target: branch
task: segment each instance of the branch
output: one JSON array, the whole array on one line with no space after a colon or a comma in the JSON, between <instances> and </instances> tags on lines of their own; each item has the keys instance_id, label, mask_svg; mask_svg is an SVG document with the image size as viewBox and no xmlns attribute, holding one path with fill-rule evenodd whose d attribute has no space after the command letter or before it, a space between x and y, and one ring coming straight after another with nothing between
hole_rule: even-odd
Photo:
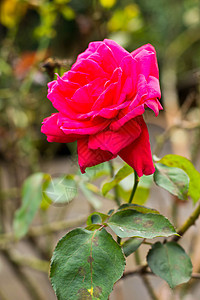
<instances>
[{"instance_id":1,"label":"branch","mask_svg":"<svg viewBox=\"0 0 200 300\"><path fill-rule=\"evenodd\" d=\"M194 225L200 214L200 203L199 203L195 210L192 213L179 229L178 228L177 234L178 232L179 236L174 236L172 240L174 241L178 241L192 225Z\"/></svg>"}]
</instances>

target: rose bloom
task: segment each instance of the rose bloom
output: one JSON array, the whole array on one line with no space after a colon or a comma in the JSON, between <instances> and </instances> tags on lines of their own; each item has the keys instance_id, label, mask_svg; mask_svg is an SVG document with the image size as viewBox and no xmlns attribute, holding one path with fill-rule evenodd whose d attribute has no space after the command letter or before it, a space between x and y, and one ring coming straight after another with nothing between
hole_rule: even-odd
<instances>
[{"instance_id":1,"label":"rose bloom","mask_svg":"<svg viewBox=\"0 0 200 300\"><path fill-rule=\"evenodd\" d=\"M118 155L137 172L138 176L149 175L155 171L152 159L148 131L142 115L147 107L153 110L156 116L162 107L158 100L161 96L160 91L158 69L155 50L150 44L145 45L130 53L115 42L111 40L105 39L104 41L90 43L86 51L79 55L71 70L67 72L60 78L57 74L57 79L48 84L48 98L58 112L43 120L42 132L47 135L47 141L52 142L66 143L77 141L78 160L82 174L86 168L108 161L114 158Z\"/></svg>"}]
</instances>

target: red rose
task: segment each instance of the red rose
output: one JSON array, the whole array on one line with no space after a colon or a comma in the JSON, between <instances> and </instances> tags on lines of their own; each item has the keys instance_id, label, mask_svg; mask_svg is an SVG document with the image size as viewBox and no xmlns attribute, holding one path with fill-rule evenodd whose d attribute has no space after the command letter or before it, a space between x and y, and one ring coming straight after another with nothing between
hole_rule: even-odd
<instances>
[{"instance_id":1,"label":"red rose","mask_svg":"<svg viewBox=\"0 0 200 300\"><path fill-rule=\"evenodd\" d=\"M85 173L85 168L90 167L114 158L118 155L132 167L133 167L139 176L152 174L154 171L147 127L145 123L142 115L147 107L151 108L157 116L162 107L157 99L160 98L159 76L155 50L149 43L130 53L111 40L106 39L102 42L94 42L90 43L88 49L78 56L77 60L70 70L56 80L49 83L48 97L52 102L53 106L59 111L43 121L42 132L46 134L48 142L60 142L64 143L77 141L79 165L82 173Z\"/></svg>"}]
</instances>

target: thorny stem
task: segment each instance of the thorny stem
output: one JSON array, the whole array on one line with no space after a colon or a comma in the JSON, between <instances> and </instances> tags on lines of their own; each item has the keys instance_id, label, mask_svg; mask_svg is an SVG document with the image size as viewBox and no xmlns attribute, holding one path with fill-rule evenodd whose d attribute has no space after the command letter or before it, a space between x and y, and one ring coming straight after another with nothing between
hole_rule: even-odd
<instances>
[{"instance_id":1,"label":"thorny stem","mask_svg":"<svg viewBox=\"0 0 200 300\"><path fill-rule=\"evenodd\" d=\"M133 198L135 194L139 181L139 178L136 171L134 169L134 180L135 180L133 188L129 199L129 203L132 203Z\"/></svg>"},{"instance_id":2,"label":"thorny stem","mask_svg":"<svg viewBox=\"0 0 200 300\"><path fill-rule=\"evenodd\" d=\"M199 203L195 210L192 213L188 218L178 230L177 232L179 235L180 236L175 236L173 237L173 241L178 241L193 224L194 226L195 221L196 221L200 214L200 203Z\"/></svg>"}]
</instances>

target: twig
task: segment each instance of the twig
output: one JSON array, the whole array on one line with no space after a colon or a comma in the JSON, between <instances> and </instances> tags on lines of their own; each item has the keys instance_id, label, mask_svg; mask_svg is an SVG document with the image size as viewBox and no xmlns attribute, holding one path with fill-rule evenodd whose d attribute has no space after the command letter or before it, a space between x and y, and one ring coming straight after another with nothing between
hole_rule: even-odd
<instances>
[{"instance_id":1,"label":"twig","mask_svg":"<svg viewBox=\"0 0 200 300\"><path fill-rule=\"evenodd\" d=\"M10 251L10 256L12 260L12 261L21 266L25 266L40 272L48 273L49 269L49 262L44 260L41 260L36 258L30 257L26 257L16 253Z\"/></svg>"},{"instance_id":2,"label":"twig","mask_svg":"<svg viewBox=\"0 0 200 300\"><path fill-rule=\"evenodd\" d=\"M156 145L155 145L153 153L156 155L159 155L160 151L161 151L164 144L170 137L171 134L174 130L179 129L191 130L200 128L200 123L198 122L194 122L183 121L174 124L168 128L160 135L156 138Z\"/></svg>"},{"instance_id":3,"label":"twig","mask_svg":"<svg viewBox=\"0 0 200 300\"><path fill-rule=\"evenodd\" d=\"M1 253L9 264L20 281L21 282L23 282L23 285L27 291L30 296L32 300L45 300L43 296L41 294L40 290L38 290L37 286L32 281L27 274L24 274L23 270L22 270L20 265L13 260L12 256L8 250L3 250Z\"/></svg>"},{"instance_id":4,"label":"twig","mask_svg":"<svg viewBox=\"0 0 200 300\"><path fill-rule=\"evenodd\" d=\"M141 274L141 278L152 300L158 300L158 299L154 291L154 289L153 289L149 280L146 276L146 275L143 271ZM134 255L135 259L137 265L141 265L141 261L139 249L138 249L134 252L135 256Z\"/></svg>"},{"instance_id":5,"label":"twig","mask_svg":"<svg viewBox=\"0 0 200 300\"><path fill-rule=\"evenodd\" d=\"M130 271L128 271L124 272L122 277L121 278L121 279L125 279L127 277L135 275L140 275L145 273L146 274L152 273L153 275L153 273L147 270L148 266L147 264L142 264L144 265L137 266L134 270Z\"/></svg>"},{"instance_id":6,"label":"twig","mask_svg":"<svg viewBox=\"0 0 200 300\"><path fill-rule=\"evenodd\" d=\"M154 291L152 287L150 282L146 276L146 275L143 274L141 277L146 288L147 289L150 296L153 300L159 300Z\"/></svg>"},{"instance_id":7,"label":"twig","mask_svg":"<svg viewBox=\"0 0 200 300\"><path fill-rule=\"evenodd\" d=\"M200 203L199 203L195 210L192 213L184 223L178 230L177 233L180 235L178 236L174 236L172 240L174 241L178 241L185 233L191 226L195 224L195 220L196 221L200 214Z\"/></svg>"},{"instance_id":8,"label":"twig","mask_svg":"<svg viewBox=\"0 0 200 300\"><path fill-rule=\"evenodd\" d=\"M194 279L200 279L200 273L193 273L191 277Z\"/></svg>"},{"instance_id":9,"label":"twig","mask_svg":"<svg viewBox=\"0 0 200 300\"><path fill-rule=\"evenodd\" d=\"M139 266L134 269L135 270L129 271L124 272L123 277L122 275L121 279L126 279L128 277L133 276L137 276L143 274L156 276L155 274L147 269L148 266L146 265L142 265L144 266ZM196 279L200 279L200 273L192 273L191 278Z\"/></svg>"},{"instance_id":10,"label":"twig","mask_svg":"<svg viewBox=\"0 0 200 300\"><path fill-rule=\"evenodd\" d=\"M68 220L53 222L49 224L38 226L33 227L29 229L28 235L32 237L35 237L49 234L56 233L56 232L68 229L68 228L78 226L84 224L86 220L86 217L79 217L78 219L72 220ZM7 244L14 242L16 242L16 239L13 232L9 232L11 233L1 234L0 235L0 248L3 249L7 247Z\"/></svg>"}]
</instances>

